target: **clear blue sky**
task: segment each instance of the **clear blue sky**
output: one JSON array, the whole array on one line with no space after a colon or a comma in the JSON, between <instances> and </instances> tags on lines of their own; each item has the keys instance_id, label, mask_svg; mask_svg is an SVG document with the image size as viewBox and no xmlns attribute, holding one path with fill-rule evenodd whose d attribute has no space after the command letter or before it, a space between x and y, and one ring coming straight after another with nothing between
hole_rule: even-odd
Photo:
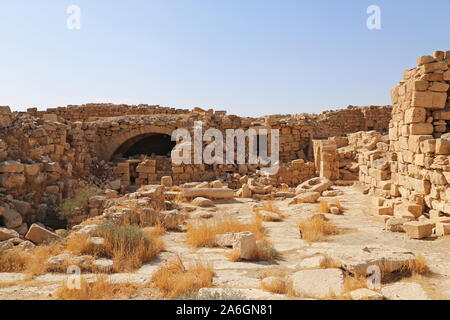
<instances>
[{"instance_id":1,"label":"clear blue sky","mask_svg":"<svg viewBox=\"0 0 450 320\"><path fill-rule=\"evenodd\" d=\"M400 80L404 69L415 66L415 58L438 49L450 50L450 0L412 0L314 0L306 1L296 0L96 0L0 0L0 105L10 105L15 111L31 107L44 108L92 102L105 102L135 104L144 103L187 108L197 107L217 109L240 115L258 115L280 113L320 112L349 105L390 104L389 90ZM367 8L371 3L381 7L382 30L369 31L366 26ZM66 28L67 8L71 3L81 7L81 30L70 30Z\"/></svg>"}]
</instances>

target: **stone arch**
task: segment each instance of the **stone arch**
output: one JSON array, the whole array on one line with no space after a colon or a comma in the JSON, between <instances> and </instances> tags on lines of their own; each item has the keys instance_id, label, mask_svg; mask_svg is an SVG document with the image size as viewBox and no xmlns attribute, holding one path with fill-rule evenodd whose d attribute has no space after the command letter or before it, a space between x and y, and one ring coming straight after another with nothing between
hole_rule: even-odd
<instances>
[{"instance_id":1,"label":"stone arch","mask_svg":"<svg viewBox=\"0 0 450 320\"><path fill-rule=\"evenodd\" d=\"M170 127L149 126L145 126L137 129L122 131L118 131L112 135L106 137L101 141L97 144L96 151L98 158L105 161L110 161L114 154L121 148L125 149L127 145L131 145L135 143L144 137L156 134L162 134L171 136L173 131L176 128Z\"/></svg>"}]
</instances>

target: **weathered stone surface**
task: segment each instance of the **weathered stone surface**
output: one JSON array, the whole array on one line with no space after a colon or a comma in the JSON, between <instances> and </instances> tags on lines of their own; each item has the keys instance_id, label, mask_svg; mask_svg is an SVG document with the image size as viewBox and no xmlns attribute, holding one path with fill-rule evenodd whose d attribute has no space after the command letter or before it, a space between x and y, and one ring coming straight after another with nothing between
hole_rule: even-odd
<instances>
[{"instance_id":1,"label":"weathered stone surface","mask_svg":"<svg viewBox=\"0 0 450 320\"><path fill-rule=\"evenodd\" d=\"M14 238L18 238L20 234L13 230L5 228L1 228L0 226L0 241L3 241Z\"/></svg>"},{"instance_id":2,"label":"weathered stone surface","mask_svg":"<svg viewBox=\"0 0 450 320\"><path fill-rule=\"evenodd\" d=\"M39 244L58 238L58 237L55 233L48 230L38 224L32 224L30 228L25 237L26 239L31 241L34 243Z\"/></svg>"},{"instance_id":3,"label":"weathered stone surface","mask_svg":"<svg viewBox=\"0 0 450 320\"><path fill-rule=\"evenodd\" d=\"M16 228L21 226L23 222L22 217L17 211L9 208L5 208L5 210L1 218L2 219L5 226L10 229Z\"/></svg>"},{"instance_id":4,"label":"weathered stone surface","mask_svg":"<svg viewBox=\"0 0 450 320\"><path fill-rule=\"evenodd\" d=\"M317 201L320 197L321 196L319 192L307 192L305 193L301 193L294 197L292 201L292 203L298 203L296 204L303 203L316 203Z\"/></svg>"},{"instance_id":5,"label":"weathered stone surface","mask_svg":"<svg viewBox=\"0 0 450 320\"><path fill-rule=\"evenodd\" d=\"M365 288L361 288L350 292L350 295L353 300L383 300L384 296L381 294L375 291L370 290Z\"/></svg>"},{"instance_id":6,"label":"weathered stone surface","mask_svg":"<svg viewBox=\"0 0 450 320\"><path fill-rule=\"evenodd\" d=\"M197 197L190 203L193 205L200 207L211 207L215 206L213 201L209 199L201 197Z\"/></svg>"},{"instance_id":7,"label":"weathered stone surface","mask_svg":"<svg viewBox=\"0 0 450 320\"><path fill-rule=\"evenodd\" d=\"M385 270L386 274L396 271L402 270L403 268L415 259L415 255L410 251L399 248L393 248L377 245L369 245L365 246L343 246L326 252L332 259L340 264L342 268L356 275L365 276L370 273L370 267L377 266Z\"/></svg>"},{"instance_id":8,"label":"weathered stone surface","mask_svg":"<svg viewBox=\"0 0 450 320\"><path fill-rule=\"evenodd\" d=\"M189 188L187 189L183 189L183 193L184 197L188 198L205 197L203 198L214 199L230 199L234 198L234 191L230 189L226 188Z\"/></svg>"},{"instance_id":9,"label":"weathered stone surface","mask_svg":"<svg viewBox=\"0 0 450 320\"><path fill-rule=\"evenodd\" d=\"M309 192L318 192L320 193L328 189L332 186L333 183L328 179L318 177L320 178L314 178L304 182L298 186L297 186L296 190L296 194L299 194Z\"/></svg>"},{"instance_id":10,"label":"weathered stone surface","mask_svg":"<svg viewBox=\"0 0 450 320\"><path fill-rule=\"evenodd\" d=\"M173 180L171 176L164 176L162 177L161 178L161 185L163 185L165 187L172 187L173 183Z\"/></svg>"},{"instance_id":11,"label":"weathered stone surface","mask_svg":"<svg viewBox=\"0 0 450 320\"><path fill-rule=\"evenodd\" d=\"M104 258L100 258L92 262L92 266L96 268L98 270L102 272L110 272L113 270L113 266L114 264L113 260Z\"/></svg>"},{"instance_id":12,"label":"weathered stone surface","mask_svg":"<svg viewBox=\"0 0 450 320\"><path fill-rule=\"evenodd\" d=\"M410 238L416 239L420 239L429 237L432 235L432 231L434 227L434 224L429 222L414 221L403 224L403 227L405 231Z\"/></svg>"},{"instance_id":13,"label":"weathered stone surface","mask_svg":"<svg viewBox=\"0 0 450 320\"><path fill-rule=\"evenodd\" d=\"M322 299L329 297L332 294L339 296L343 293L344 287L344 276L342 270L338 269L319 269L315 270L305 270L297 272L291 276L293 289L296 295L302 297Z\"/></svg>"},{"instance_id":14,"label":"weathered stone surface","mask_svg":"<svg viewBox=\"0 0 450 320\"><path fill-rule=\"evenodd\" d=\"M381 294L390 300L431 300L427 294L424 290L419 284L415 283L397 283L390 285L386 286L381 289Z\"/></svg>"},{"instance_id":15,"label":"weathered stone surface","mask_svg":"<svg viewBox=\"0 0 450 320\"><path fill-rule=\"evenodd\" d=\"M257 248L256 239L251 232L242 232L240 233L232 233L222 234L216 235L215 242L216 246L227 247L231 247L235 250L240 253L240 259L250 260L254 259Z\"/></svg>"},{"instance_id":16,"label":"weathered stone surface","mask_svg":"<svg viewBox=\"0 0 450 320\"><path fill-rule=\"evenodd\" d=\"M450 223L436 223L436 235L439 236L444 236L450 234Z\"/></svg>"}]
</instances>

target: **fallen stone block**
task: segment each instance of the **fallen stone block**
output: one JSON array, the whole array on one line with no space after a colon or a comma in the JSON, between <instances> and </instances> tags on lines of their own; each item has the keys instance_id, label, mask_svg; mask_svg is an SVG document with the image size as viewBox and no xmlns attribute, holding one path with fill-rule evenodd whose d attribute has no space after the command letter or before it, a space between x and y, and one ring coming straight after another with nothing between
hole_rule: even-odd
<instances>
[{"instance_id":1,"label":"fallen stone block","mask_svg":"<svg viewBox=\"0 0 450 320\"><path fill-rule=\"evenodd\" d=\"M16 228L21 226L23 222L22 217L17 211L9 208L5 208L4 212L1 217L6 228L11 229Z\"/></svg>"},{"instance_id":2,"label":"fallen stone block","mask_svg":"<svg viewBox=\"0 0 450 320\"><path fill-rule=\"evenodd\" d=\"M408 236L413 239L421 239L426 238L431 236L433 231L434 225L433 223L417 221L410 221L412 222L404 223L403 227Z\"/></svg>"},{"instance_id":3,"label":"fallen stone block","mask_svg":"<svg viewBox=\"0 0 450 320\"><path fill-rule=\"evenodd\" d=\"M210 199L232 199L236 196L234 196L234 192L232 189L226 188L189 188L187 189L183 189L182 193L185 198L191 198L202 197Z\"/></svg>"},{"instance_id":4,"label":"fallen stone block","mask_svg":"<svg viewBox=\"0 0 450 320\"><path fill-rule=\"evenodd\" d=\"M296 296L308 298L312 298L321 299L328 298L332 295L341 296L344 290L344 275L341 269L318 269L316 270L305 270L297 272L291 276L293 290Z\"/></svg>"},{"instance_id":5,"label":"fallen stone block","mask_svg":"<svg viewBox=\"0 0 450 320\"><path fill-rule=\"evenodd\" d=\"M14 238L18 238L20 236L19 233L13 230L5 228L1 228L0 226L0 241L3 241Z\"/></svg>"},{"instance_id":6,"label":"fallen stone block","mask_svg":"<svg viewBox=\"0 0 450 320\"><path fill-rule=\"evenodd\" d=\"M301 193L294 197L290 203L291 204L311 203L316 203L317 201L320 197L321 196L319 192L307 192L305 193Z\"/></svg>"},{"instance_id":7,"label":"fallen stone block","mask_svg":"<svg viewBox=\"0 0 450 320\"><path fill-rule=\"evenodd\" d=\"M330 188L333 184L329 179L320 177L316 177L316 178L311 179L304 182L298 186L297 186L296 190L296 194L299 194L309 192L318 192L320 193Z\"/></svg>"},{"instance_id":8,"label":"fallen stone block","mask_svg":"<svg viewBox=\"0 0 450 320\"><path fill-rule=\"evenodd\" d=\"M444 236L450 234L450 223L436 223L436 235L439 236Z\"/></svg>"},{"instance_id":9,"label":"fallen stone block","mask_svg":"<svg viewBox=\"0 0 450 320\"><path fill-rule=\"evenodd\" d=\"M165 176L161 177L161 185L165 187L172 187L173 183L172 177L170 176Z\"/></svg>"},{"instance_id":10,"label":"fallen stone block","mask_svg":"<svg viewBox=\"0 0 450 320\"><path fill-rule=\"evenodd\" d=\"M393 248L377 245L370 245L366 246L344 246L330 250L325 252L331 259L339 264L345 270L357 276L367 276L374 265L384 271L383 275L388 276L390 273L405 270L405 266L408 266L411 262L415 260L415 256L412 252L399 248Z\"/></svg>"},{"instance_id":11,"label":"fallen stone block","mask_svg":"<svg viewBox=\"0 0 450 320\"><path fill-rule=\"evenodd\" d=\"M209 199L201 197L197 197L190 203L193 205L200 207L213 207L215 206L213 201Z\"/></svg>"},{"instance_id":12,"label":"fallen stone block","mask_svg":"<svg viewBox=\"0 0 450 320\"><path fill-rule=\"evenodd\" d=\"M256 238L254 236L251 232L242 232L240 233L232 233L222 234L216 235L215 242L216 245L222 247L231 247L235 250L240 253L240 258L246 260L251 260L255 258L255 254L257 250Z\"/></svg>"},{"instance_id":13,"label":"fallen stone block","mask_svg":"<svg viewBox=\"0 0 450 320\"><path fill-rule=\"evenodd\" d=\"M25 237L28 240L32 241L33 243L40 244L58 238L58 237L55 233L48 230L40 225L35 223L35 224L31 225L31 226Z\"/></svg>"},{"instance_id":14,"label":"fallen stone block","mask_svg":"<svg viewBox=\"0 0 450 320\"><path fill-rule=\"evenodd\" d=\"M385 228L387 231L396 232L405 232L403 228L403 225L408 222L411 220L409 220L404 218L392 217L393 218L389 218L386 222Z\"/></svg>"}]
</instances>

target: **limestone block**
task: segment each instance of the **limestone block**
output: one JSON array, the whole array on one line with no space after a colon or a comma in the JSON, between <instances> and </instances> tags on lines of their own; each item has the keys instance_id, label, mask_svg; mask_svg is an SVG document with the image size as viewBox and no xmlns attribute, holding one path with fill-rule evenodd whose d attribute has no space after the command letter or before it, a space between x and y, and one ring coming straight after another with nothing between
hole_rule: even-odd
<instances>
[{"instance_id":1,"label":"limestone block","mask_svg":"<svg viewBox=\"0 0 450 320\"><path fill-rule=\"evenodd\" d=\"M413 239L420 239L430 237L432 233L433 227L434 229L434 224L429 222L416 221L412 221L404 224L403 227L408 236Z\"/></svg>"},{"instance_id":2,"label":"limestone block","mask_svg":"<svg viewBox=\"0 0 450 320\"><path fill-rule=\"evenodd\" d=\"M323 299L329 297L330 293L339 296L343 293L344 287L344 276L342 270L338 269L318 269L316 270L303 270L297 272L291 276L292 284L294 292L297 296L310 298Z\"/></svg>"},{"instance_id":3,"label":"limestone block","mask_svg":"<svg viewBox=\"0 0 450 320\"><path fill-rule=\"evenodd\" d=\"M440 138L442 139L436 139L436 148L435 153L441 155L449 155L450 153L450 139L444 139Z\"/></svg>"},{"instance_id":4,"label":"limestone block","mask_svg":"<svg viewBox=\"0 0 450 320\"><path fill-rule=\"evenodd\" d=\"M39 224L32 224L28 232L25 237L28 240L32 241L33 243L40 244L48 241L54 239L58 238L58 237L55 233L48 230Z\"/></svg>"},{"instance_id":5,"label":"limestone block","mask_svg":"<svg viewBox=\"0 0 450 320\"><path fill-rule=\"evenodd\" d=\"M0 162L0 173L22 173L24 170L24 165L19 162L10 160L8 161Z\"/></svg>"},{"instance_id":6,"label":"limestone block","mask_svg":"<svg viewBox=\"0 0 450 320\"><path fill-rule=\"evenodd\" d=\"M19 233L11 229L4 228L0 227L0 241L3 241L14 238L19 238Z\"/></svg>"},{"instance_id":7,"label":"limestone block","mask_svg":"<svg viewBox=\"0 0 450 320\"><path fill-rule=\"evenodd\" d=\"M410 108L405 111L405 119L404 117L405 124L416 123L422 123L426 121L426 109L424 108Z\"/></svg>"},{"instance_id":8,"label":"limestone block","mask_svg":"<svg viewBox=\"0 0 450 320\"><path fill-rule=\"evenodd\" d=\"M436 235L439 236L444 236L450 234L450 223L446 223L438 222L440 223L436 223Z\"/></svg>"},{"instance_id":9,"label":"limestone block","mask_svg":"<svg viewBox=\"0 0 450 320\"><path fill-rule=\"evenodd\" d=\"M432 134L434 130L434 126L432 124L428 123L412 123L414 124L410 124L409 129L410 127L410 134L415 135L428 135Z\"/></svg>"}]
</instances>

